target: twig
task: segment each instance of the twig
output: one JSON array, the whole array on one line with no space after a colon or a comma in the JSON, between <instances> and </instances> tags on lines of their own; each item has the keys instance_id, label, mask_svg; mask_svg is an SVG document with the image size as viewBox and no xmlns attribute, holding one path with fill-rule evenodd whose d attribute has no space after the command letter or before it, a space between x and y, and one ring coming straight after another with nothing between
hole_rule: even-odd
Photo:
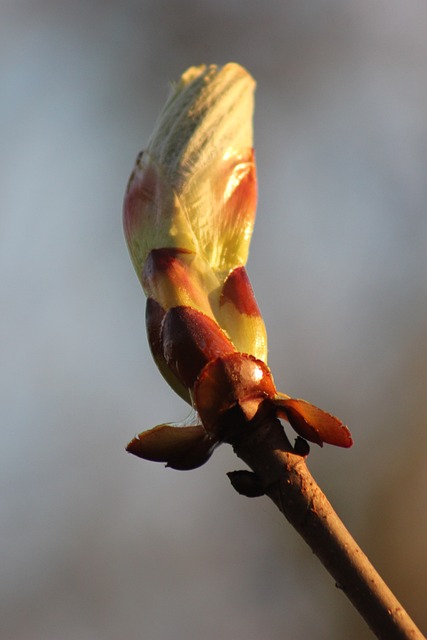
<instances>
[{"instance_id":1,"label":"twig","mask_svg":"<svg viewBox=\"0 0 427 640\"><path fill-rule=\"evenodd\" d=\"M338 588L342 589L379 640L426 640L424 636L414 623L347 530L308 470L304 457L297 454L290 444L279 421L274 419L259 425L255 429L234 435L231 442L235 452L257 475L252 496L264 492L276 505L307 543L334 579ZM250 495L252 490L241 486L241 479L230 474L232 483L238 492ZM262 489L257 493L256 483L261 483Z\"/></svg>"}]
</instances>

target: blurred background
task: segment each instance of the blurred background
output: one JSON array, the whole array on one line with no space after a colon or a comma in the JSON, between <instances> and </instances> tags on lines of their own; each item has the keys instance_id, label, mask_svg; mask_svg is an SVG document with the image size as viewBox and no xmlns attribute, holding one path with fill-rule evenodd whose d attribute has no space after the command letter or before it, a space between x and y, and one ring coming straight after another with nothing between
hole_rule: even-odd
<instances>
[{"instance_id":1,"label":"blurred background","mask_svg":"<svg viewBox=\"0 0 427 640\"><path fill-rule=\"evenodd\" d=\"M242 466L225 444L199 471L177 472L128 456L123 449L133 434L162 421L185 419L188 409L159 376L149 354L144 327L145 300L127 253L121 226L122 197L136 156L146 143L169 86L190 64L240 62L257 78L255 129L260 202L248 269L269 332L270 364L280 390L305 398L338 415L351 427L355 442L352 450L313 447L308 465L341 517L420 627L426 631L427 551L427 403L427 9L424 1L310 0L256 2L252 0L98 0L69 2L2 0L0 27L0 293L1 299L0 640L230 639L239 640L369 639L373 636L318 561L267 499L247 500L233 492L224 473Z\"/></svg>"}]
</instances>

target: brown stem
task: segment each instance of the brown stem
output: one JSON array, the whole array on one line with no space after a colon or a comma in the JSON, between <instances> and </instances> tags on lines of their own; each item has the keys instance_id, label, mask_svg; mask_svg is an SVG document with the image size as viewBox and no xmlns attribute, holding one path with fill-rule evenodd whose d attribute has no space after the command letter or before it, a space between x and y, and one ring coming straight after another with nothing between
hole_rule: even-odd
<instances>
[{"instance_id":1,"label":"brown stem","mask_svg":"<svg viewBox=\"0 0 427 640\"><path fill-rule=\"evenodd\" d=\"M345 527L307 468L304 457L295 453L288 440L280 423L275 419L260 425L255 429L232 438L231 443L237 455L254 471L264 490L311 548L335 580L337 587L342 589L377 637L382 640L425 640L424 636L382 579Z\"/></svg>"}]
</instances>

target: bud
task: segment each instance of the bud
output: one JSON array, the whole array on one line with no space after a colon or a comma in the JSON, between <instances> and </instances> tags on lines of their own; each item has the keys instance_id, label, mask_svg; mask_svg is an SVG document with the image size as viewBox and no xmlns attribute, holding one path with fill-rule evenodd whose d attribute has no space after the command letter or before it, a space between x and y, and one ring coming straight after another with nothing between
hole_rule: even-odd
<instances>
[{"instance_id":1,"label":"bud","mask_svg":"<svg viewBox=\"0 0 427 640\"><path fill-rule=\"evenodd\" d=\"M277 393L267 362L267 341L264 323L245 269L254 224L257 196L256 171L252 135L254 80L241 66L231 63L221 68L211 65L190 68L173 87L160 116L146 150L139 155L125 194L123 221L126 239L134 266L148 299L146 319L149 344L155 361L168 384L198 411L202 424L180 427L165 424L141 434L128 445L128 450L141 457L164 462L177 469L193 468L204 463L218 443L226 439L232 416L249 423L261 408L269 414L287 419L301 436L318 443L329 442L343 446L351 446L351 436L339 420L305 402Z\"/></svg>"},{"instance_id":2,"label":"bud","mask_svg":"<svg viewBox=\"0 0 427 640\"><path fill-rule=\"evenodd\" d=\"M152 298L166 311L175 306L188 306L201 311L220 325L238 350L267 361L267 343L265 327L244 267L247 257L255 218L257 191L252 126L254 80L241 66L232 63L220 68L213 65L190 68L172 88L171 93L160 115L146 150L138 158L127 188L124 205L124 230L132 260L148 299Z\"/></svg>"}]
</instances>

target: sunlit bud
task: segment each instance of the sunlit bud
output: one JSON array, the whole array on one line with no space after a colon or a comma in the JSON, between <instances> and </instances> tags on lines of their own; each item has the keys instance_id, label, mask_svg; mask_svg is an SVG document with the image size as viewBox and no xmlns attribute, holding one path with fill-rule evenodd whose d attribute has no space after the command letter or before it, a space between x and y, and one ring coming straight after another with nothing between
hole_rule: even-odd
<instances>
[{"instance_id":1,"label":"sunlit bud","mask_svg":"<svg viewBox=\"0 0 427 640\"><path fill-rule=\"evenodd\" d=\"M172 88L145 151L139 155L125 194L123 220L126 240L135 269L147 296L146 325L151 352L160 371L172 388L198 412L201 424L183 426L163 424L139 435L127 446L129 451L142 458L164 462L176 469L194 468L204 463L220 441L231 441L235 423L245 425L276 417L287 419L301 437L321 445L325 442L346 447L352 444L350 433L337 418L306 402L278 393L267 365L267 340L265 327L245 268L254 224L257 196L256 170L252 136L253 98L255 83L249 72L232 62L221 68L214 65L189 68Z\"/></svg>"}]
</instances>

